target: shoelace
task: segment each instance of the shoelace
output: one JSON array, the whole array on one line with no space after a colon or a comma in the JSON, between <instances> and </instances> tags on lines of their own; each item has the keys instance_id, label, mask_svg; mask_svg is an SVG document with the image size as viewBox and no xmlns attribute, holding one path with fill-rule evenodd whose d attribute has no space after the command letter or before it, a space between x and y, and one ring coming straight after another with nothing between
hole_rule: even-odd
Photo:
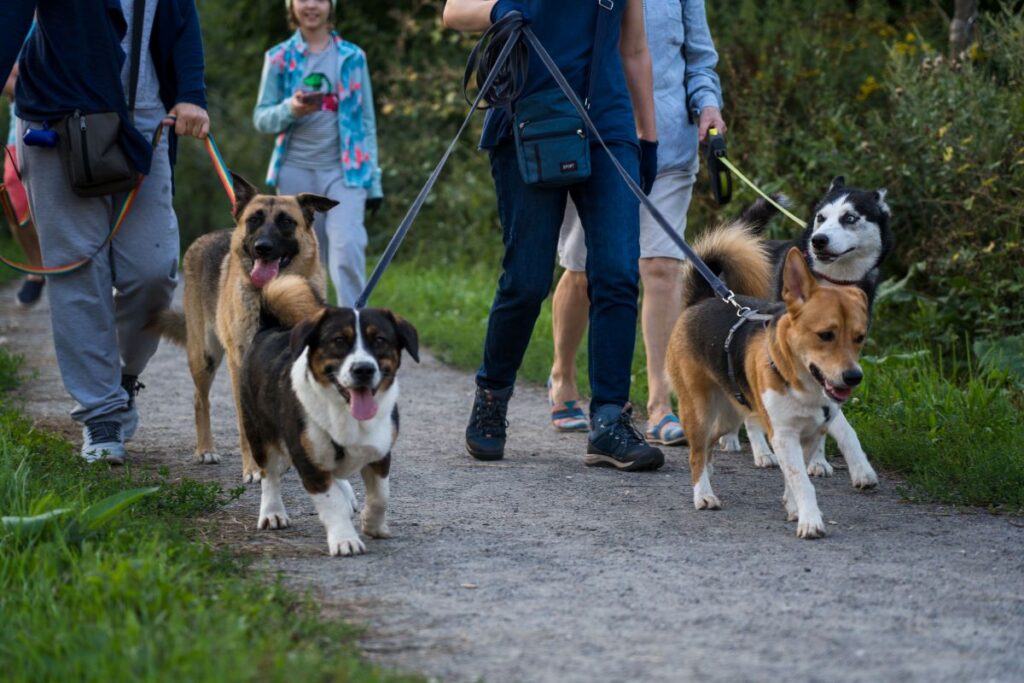
<instances>
[{"instance_id":1,"label":"shoelace","mask_svg":"<svg viewBox=\"0 0 1024 683\"><path fill-rule=\"evenodd\" d=\"M483 402L479 403L476 416L476 426L488 436L491 436L491 430L498 431L508 426L508 420L503 416L499 405L499 401L494 399L488 394Z\"/></svg>"},{"instance_id":2,"label":"shoelace","mask_svg":"<svg viewBox=\"0 0 1024 683\"><path fill-rule=\"evenodd\" d=\"M146 388L145 384L139 381L136 377L127 376L124 377L122 386L128 394L130 399L134 399L138 395L141 390Z\"/></svg>"},{"instance_id":3,"label":"shoelace","mask_svg":"<svg viewBox=\"0 0 1024 683\"><path fill-rule=\"evenodd\" d=\"M103 443L116 442L121 440L121 426L115 422L99 422L87 426L90 443Z\"/></svg>"},{"instance_id":4,"label":"shoelace","mask_svg":"<svg viewBox=\"0 0 1024 683\"><path fill-rule=\"evenodd\" d=\"M621 430L617 429L613 430L613 437L615 441L629 445L645 443L645 440L643 436L633 423L631 413L623 410L616 421Z\"/></svg>"}]
</instances>

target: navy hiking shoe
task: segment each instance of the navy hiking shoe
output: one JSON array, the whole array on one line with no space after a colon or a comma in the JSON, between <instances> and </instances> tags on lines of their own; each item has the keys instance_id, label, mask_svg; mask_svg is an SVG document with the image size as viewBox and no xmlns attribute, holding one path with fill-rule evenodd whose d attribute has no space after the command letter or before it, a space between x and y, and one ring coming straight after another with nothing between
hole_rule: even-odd
<instances>
[{"instance_id":1,"label":"navy hiking shoe","mask_svg":"<svg viewBox=\"0 0 1024 683\"><path fill-rule=\"evenodd\" d=\"M104 461L116 465L124 465L126 453L122 437L121 425L113 421L93 421L86 424L83 428L83 443L80 453L81 457L90 463Z\"/></svg>"},{"instance_id":2,"label":"navy hiking shoe","mask_svg":"<svg viewBox=\"0 0 1024 683\"><path fill-rule=\"evenodd\" d=\"M128 402L126 407L123 412L122 421L121 425L124 441L128 441L132 439L138 427L139 421L138 409L135 400L140 390L145 388L144 384L138 381L138 376L122 374L121 385L128 395Z\"/></svg>"},{"instance_id":3,"label":"navy hiking shoe","mask_svg":"<svg viewBox=\"0 0 1024 683\"><path fill-rule=\"evenodd\" d=\"M632 406L627 404L620 409L615 406L605 406L593 415L592 420L593 428L589 435L587 453L583 462L589 466L609 466L625 471L635 471L656 470L664 464L664 456L661 450L649 445L638 429L632 423Z\"/></svg>"},{"instance_id":4,"label":"navy hiking shoe","mask_svg":"<svg viewBox=\"0 0 1024 683\"><path fill-rule=\"evenodd\" d=\"M478 385L469 423L466 429L466 449L474 458L484 461L494 461L502 459L506 437L507 420L506 416L508 403L513 391L513 386L500 390L486 389Z\"/></svg>"},{"instance_id":5,"label":"navy hiking shoe","mask_svg":"<svg viewBox=\"0 0 1024 683\"><path fill-rule=\"evenodd\" d=\"M16 295L16 300L19 306L23 308L29 308L37 304L40 299L45 283L45 279L41 280L37 280L25 278Z\"/></svg>"}]
</instances>

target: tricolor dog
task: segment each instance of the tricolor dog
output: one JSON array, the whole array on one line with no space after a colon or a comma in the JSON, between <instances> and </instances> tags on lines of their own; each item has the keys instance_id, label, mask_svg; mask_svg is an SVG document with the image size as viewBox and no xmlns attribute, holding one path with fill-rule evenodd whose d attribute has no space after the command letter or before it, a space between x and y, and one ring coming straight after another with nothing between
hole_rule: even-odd
<instances>
[{"instance_id":1,"label":"tricolor dog","mask_svg":"<svg viewBox=\"0 0 1024 683\"><path fill-rule=\"evenodd\" d=\"M739 296L741 304L771 315L768 321L739 319L736 308L716 298L710 287L689 264L684 273L685 309L674 327L667 353L668 372L677 395L687 398L680 402L680 417L689 441L694 506L698 509L718 509L721 505L711 486L711 446L722 435L737 428L746 416L755 415L767 431L785 479L784 502L789 520L797 520L797 535L803 539L824 536L824 524L806 466L823 435L864 375L857 361L868 331L868 298L862 289L852 286L824 286L817 281L803 254L793 247L785 258L782 270L782 302ZM733 225L710 232L695 245L695 251L735 289L764 291L772 280L772 267L763 243L756 239L745 225ZM857 437L848 426L839 435L841 448ZM850 459L851 471L867 465Z\"/></svg>"},{"instance_id":2,"label":"tricolor dog","mask_svg":"<svg viewBox=\"0 0 1024 683\"><path fill-rule=\"evenodd\" d=\"M281 474L293 464L326 529L330 555L353 555L366 551L351 519L357 503L347 478L360 472L366 487L366 502L361 514L361 531L369 538L387 538L390 534L386 518L391 454L399 426L397 374L403 349L418 363L418 337L414 326L385 309L356 309L325 306L305 279L288 275L271 281L263 290L263 328L256 335L243 360L240 376L242 426L261 476L262 495L257 528L280 529L290 525L281 494Z\"/></svg>"}]
</instances>

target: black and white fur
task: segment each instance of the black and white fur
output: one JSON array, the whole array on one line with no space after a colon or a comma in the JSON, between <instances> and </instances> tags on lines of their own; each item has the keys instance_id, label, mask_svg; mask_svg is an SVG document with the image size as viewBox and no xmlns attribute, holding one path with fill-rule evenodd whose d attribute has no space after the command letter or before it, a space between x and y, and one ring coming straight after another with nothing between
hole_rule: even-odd
<instances>
[{"instance_id":1,"label":"black and white fur","mask_svg":"<svg viewBox=\"0 0 1024 683\"><path fill-rule=\"evenodd\" d=\"M858 286L867 294L870 312L880 279L880 265L892 249L894 241L890 226L891 211L885 200L886 189L866 190L848 187L843 176L837 176L832 181L825 195L814 208L801 236L794 240L771 240L767 242L772 259L776 265L776 300L781 297L781 270L785 256L794 245L805 255L816 279L834 284ZM852 483L856 488L872 488L878 480L857 440L844 437L853 430L841 411L830 424L829 434L836 439L849 465ZM770 467L779 464L759 424L751 418L745 424L756 467ZM823 438L807 466L810 476L832 476L834 470L825 457L825 442ZM758 199L759 218L751 223L756 229L763 229L775 208ZM732 433L722 437L719 445L726 451L740 451L738 434ZM783 195L772 196L784 206L789 200Z\"/></svg>"}]
</instances>

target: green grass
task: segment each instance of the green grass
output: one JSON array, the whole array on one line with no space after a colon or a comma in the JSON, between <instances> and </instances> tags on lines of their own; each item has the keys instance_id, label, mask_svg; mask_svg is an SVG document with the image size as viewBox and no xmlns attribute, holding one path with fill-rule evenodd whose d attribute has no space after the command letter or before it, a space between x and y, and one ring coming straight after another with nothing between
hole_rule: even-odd
<instances>
[{"instance_id":1,"label":"green grass","mask_svg":"<svg viewBox=\"0 0 1024 683\"><path fill-rule=\"evenodd\" d=\"M390 308L413 323L425 344L444 362L463 369L475 370L481 361L488 314L495 290L499 273L497 264L462 266L426 267L407 262L392 263L371 299L371 305ZM550 372L553 355L550 296L544 304L535 326L531 342L519 373L519 380L543 385ZM647 394L646 357L638 335L632 370L631 399L637 411L644 410ZM577 357L577 372L580 390L585 397L589 395L586 343L585 338Z\"/></svg>"},{"instance_id":2,"label":"green grass","mask_svg":"<svg viewBox=\"0 0 1024 683\"><path fill-rule=\"evenodd\" d=\"M0 621L5 627L0 649L4 681L82 680L279 681L386 681L402 679L364 663L354 645L357 628L320 617L315 601L286 589L278 580L189 537L197 515L214 513L229 497L218 484L167 480L167 473L147 474L83 463L66 441L38 431L4 398L0 398L0 514L23 517L65 507L71 511L29 532L5 522L0 528ZM147 483L159 487L97 530L85 533L73 523L91 503ZM16 362L0 349L0 386L10 387Z\"/></svg>"},{"instance_id":3,"label":"green grass","mask_svg":"<svg viewBox=\"0 0 1024 683\"><path fill-rule=\"evenodd\" d=\"M24 262L25 258L24 254L8 231L7 224L0 213L0 221L3 225L0 229L0 255L17 262ZM0 264L0 285L5 284L23 277L21 273L3 264Z\"/></svg>"},{"instance_id":4,"label":"green grass","mask_svg":"<svg viewBox=\"0 0 1024 683\"><path fill-rule=\"evenodd\" d=\"M942 360L926 353L874 361L865 357L866 380L847 410L872 462L907 479L907 497L1024 511L1024 422L1020 418L1024 396L1001 374L973 372L955 379ZM480 363L487 316L497 277L497 266L442 267L400 262L390 267L374 296L372 304L391 308L417 325L422 341L445 362L466 369L475 369ZM542 384L549 373L552 355L550 300L544 305L519 376L521 380ZM632 401L641 408L646 404L646 375L644 350L638 339L633 367ZM585 348L577 359L581 390L587 393Z\"/></svg>"}]
</instances>

